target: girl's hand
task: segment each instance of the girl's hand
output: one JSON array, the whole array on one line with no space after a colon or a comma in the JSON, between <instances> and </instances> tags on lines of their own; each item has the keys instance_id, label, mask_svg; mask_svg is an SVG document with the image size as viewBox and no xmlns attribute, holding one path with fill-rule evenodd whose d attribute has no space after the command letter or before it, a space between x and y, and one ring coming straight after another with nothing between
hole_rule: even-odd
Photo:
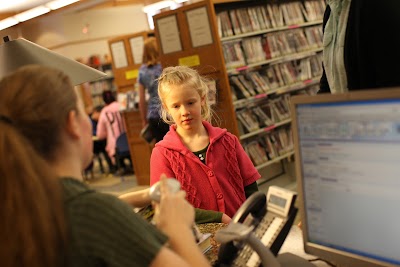
<instances>
[{"instance_id":1,"label":"girl's hand","mask_svg":"<svg viewBox=\"0 0 400 267\"><path fill-rule=\"evenodd\" d=\"M180 230L184 227L191 228L194 223L194 208L185 200L186 193L182 190L176 193L171 193L169 188L167 184L167 178L165 174L163 174L160 179L161 183L160 189L161 191L161 198L160 203L155 205L156 211L155 218L155 222L158 228L170 237L175 235L179 235Z\"/></svg>"},{"instance_id":2,"label":"girl's hand","mask_svg":"<svg viewBox=\"0 0 400 267\"><path fill-rule=\"evenodd\" d=\"M221 220L222 223L229 224L231 221L232 220L228 215L224 214L223 213Z\"/></svg>"}]
</instances>

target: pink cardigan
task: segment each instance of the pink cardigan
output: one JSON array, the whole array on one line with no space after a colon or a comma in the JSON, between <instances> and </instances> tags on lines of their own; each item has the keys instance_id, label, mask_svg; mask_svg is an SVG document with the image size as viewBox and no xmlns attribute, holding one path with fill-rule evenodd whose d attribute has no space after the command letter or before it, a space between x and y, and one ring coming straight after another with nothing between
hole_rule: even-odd
<instances>
[{"instance_id":1,"label":"pink cardigan","mask_svg":"<svg viewBox=\"0 0 400 267\"><path fill-rule=\"evenodd\" d=\"M158 181L161 174L164 173L169 177L174 177L181 183L183 191L186 191L188 201L196 208L223 212L232 217L245 200L245 196L244 187L253 183L260 178L260 175L245 152L237 137L223 129L215 127L204 121L203 124L208 132L210 139L210 143L206 153L206 164L203 164L198 157L193 154L189 149L184 146L175 130L175 126L171 126L169 131L162 141L158 142L153 149L151 157L151 177L150 183L151 185Z\"/></svg>"}]
</instances>

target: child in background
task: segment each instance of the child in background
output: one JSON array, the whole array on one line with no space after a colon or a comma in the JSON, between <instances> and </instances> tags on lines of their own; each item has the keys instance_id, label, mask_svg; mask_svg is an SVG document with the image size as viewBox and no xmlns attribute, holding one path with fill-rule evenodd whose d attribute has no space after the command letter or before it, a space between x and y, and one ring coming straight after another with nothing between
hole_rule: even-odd
<instances>
[{"instance_id":1,"label":"child in background","mask_svg":"<svg viewBox=\"0 0 400 267\"><path fill-rule=\"evenodd\" d=\"M212 113L209 100L211 95L205 79L199 75L197 71L183 66L165 68L159 79L158 93L162 104L162 116L165 122L173 124L163 140L156 144L151 154L151 185L158 181L161 174L165 173L168 177L175 177L181 184L183 189L187 194L187 199L196 209L196 223L215 222L229 223L232 217L243 203L253 192L258 191L256 180L260 179L260 175L245 152L237 137L223 129L213 126L209 123Z\"/></svg>"},{"instance_id":2,"label":"child in background","mask_svg":"<svg viewBox=\"0 0 400 267\"><path fill-rule=\"evenodd\" d=\"M102 96L103 100L106 105L101 111L98 119L97 126L96 135L99 140L106 139L106 150L111 161L112 166L111 173L117 171L121 174L129 173L131 171L126 165L123 159L119 160L117 165L115 154L116 154L116 144L118 137L122 134L126 132L125 128L125 124L119 110L119 104L116 100L112 92L108 90L107 91L103 91ZM122 167L121 171L116 169L118 165Z\"/></svg>"},{"instance_id":3,"label":"child in background","mask_svg":"<svg viewBox=\"0 0 400 267\"><path fill-rule=\"evenodd\" d=\"M106 150L106 139L96 139L98 140L94 140L93 147L93 153L98 156L103 153L104 158L106 161L109 169L109 173L112 173L114 168L112 161L108 154ZM92 124L92 128L93 136L97 138L97 126L101 112L103 108L103 106L96 106L93 110L92 115L91 113L90 117ZM102 173L104 173L104 169L103 168L101 159L100 158L99 163Z\"/></svg>"}]
</instances>

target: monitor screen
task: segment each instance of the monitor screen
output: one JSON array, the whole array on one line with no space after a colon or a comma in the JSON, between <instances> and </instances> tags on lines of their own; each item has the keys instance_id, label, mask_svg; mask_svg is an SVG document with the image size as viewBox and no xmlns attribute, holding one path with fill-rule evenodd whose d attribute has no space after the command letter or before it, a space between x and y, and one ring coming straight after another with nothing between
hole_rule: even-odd
<instances>
[{"instance_id":1,"label":"monitor screen","mask_svg":"<svg viewBox=\"0 0 400 267\"><path fill-rule=\"evenodd\" d=\"M342 266L400 266L400 97L400 90L391 91L390 97L374 94L369 97L369 92L354 93L341 96L327 95L302 97L297 101L293 98L292 105L294 141L296 145L296 164L299 192L302 208L303 232L305 251Z\"/></svg>"}]
</instances>

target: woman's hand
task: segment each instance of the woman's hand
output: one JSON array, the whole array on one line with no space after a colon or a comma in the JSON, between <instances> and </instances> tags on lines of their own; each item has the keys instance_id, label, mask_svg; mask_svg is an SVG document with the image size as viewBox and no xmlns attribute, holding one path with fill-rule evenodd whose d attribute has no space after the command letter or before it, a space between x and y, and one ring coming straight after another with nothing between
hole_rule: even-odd
<instances>
[{"instance_id":1,"label":"woman's hand","mask_svg":"<svg viewBox=\"0 0 400 267\"><path fill-rule=\"evenodd\" d=\"M183 227L187 228L191 228L194 223L194 208L185 200L186 193L182 190L176 193L171 193L169 188L167 184L167 178L165 174L163 174L160 179L161 183L160 189L161 191L161 199L159 204L155 204L155 216L154 220L158 228L170 237L177 236Z\"/></svg>"}]
</instances>

